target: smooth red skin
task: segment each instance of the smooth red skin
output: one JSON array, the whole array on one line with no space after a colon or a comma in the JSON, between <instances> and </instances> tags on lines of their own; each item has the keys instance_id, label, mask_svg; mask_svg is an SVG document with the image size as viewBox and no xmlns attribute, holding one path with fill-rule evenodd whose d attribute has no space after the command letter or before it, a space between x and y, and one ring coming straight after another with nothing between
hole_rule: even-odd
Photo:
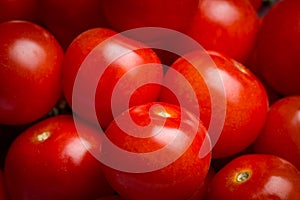
<instances>
[{"instance_id":1,"label":"smooth red skin","mask_svg":"<svg viewBox=\"0 0 300 200\"><path fill-rule=\"evenodd\" d=\"M0 48L0 103L0 124L23 124L35 121L50 111L57 101L61 94L61 65L63 57L63 52L59 44L51 34L41 27L30 22L22 21L10 21L0 24L0 42L3 48Z\"/></svg>"},{"instance_id":2,"label":"smooth red skin","mask_svg":"<svg viewBox=\"0 0 300 200\"><path fill-rule=\"evenodd\" d=\"M65 49L66 49L73 39L77 36L82 32L95 27L102 27L106 24L103 16L101 10L102 5L102 1L96 0L75 0L77 1L69 0L63 0L65 1L57 0L44 0L40 2L41 18L42 23L55 35Z\"/></svg>"},{"instance_id":3,"label":"smooth red skin","mask_svg":"<svg viewBox=\"0 0 300 200\"><path fill-rule=\"evenodd\" d=\"M0 22L19 19L17 20L27 20L37 22L39 17L38 7L39 1L40 0L0 0Z\"/></svg>"},{"instance_id":4,"label":"smooth red skin","mask_svg":"<svg viewBox=\"0 0 300 200\"><path fill-rule=\"evenodd\" d=\"M207 50L212 50L220 52L229 56L240 62L245 63L252 50L254 47L259 27L259 20L257 14L248 0L200 0L198 6L197 12L191 23L185 33L194 39Z\"/></svg>"},{"instance_id":5,"label":"smooth red skin","mask_svg":"<svg viewBox=\"0 0 300 200\"><path fill-rule=\"evenodd\" d=\"M103 12L109 25L118 31L122 31L140 27L161 27L165 28L174 29L180 31L184 30L191 19L194 15L197 9L196 8L199 0L179 0L175 1L171 0L146 0L142 1L130 0L103 0Z\"/></svg>"},{"instance_id":6,"label":"smooth red skin","mask_svg":"<svg viewBox=\"0 0 300 200\"><path fill-rule=\"evenodd\" d=\"M0 199L3 200L8 200L8 196L4 182L3 173L1 169L0 174Z\"/></svg>"},{"instance_id":7,"label":"smooth red skin","mask_svg":"<svg viewBox=\"0 0 300 200\"><path fill-rule=\"evenodd\" d=\"M267 153L276 155L281 157L287 160L292 163L300 170L300 114L300 96L290 96L281 99L275 102L270 108L264 128L262 132L254 144L254 148L255 152L260 153Z\"/></svg>"},{"instance_id":8,"label":"smooth red skin","mask_svg":"<svg viewBox=\"0 0 300 200\"><path fill-rule=\"evenodd\" d=\"M300 185L300 172L289 162L279 157L271 155L255 154L249 154L237 158L230 162L215 175L211 183L211 188L210 186L207 200L224 199L263 200L271 200L275 199L282 200L294 200L300 198L300 193L299 189ZM247 181L241 183L236 180L236 176L240 173L246 171L250 172L251 174Z\"/></svg>"},{"instance_id":9,"label":"smooth red skin","mask_svg":"<svg viewBox=\"0 0 300 200\"><path fill-rule=\"evenodd\" d=\"M47 199L51 200L76 199L80 200L85 199L89 199L93 200L98 197L113 194L113 190L109 185L103 175L101 163L88 152L91 149L99 148L99 143L98 132L82 123L77 123L81 130L86 131L80 134L80 138L73 121L72 116L65 115L61 115L44 120L34 125L22 133L14 142L10 148L6 158L4 172L5 179L9 194L12 199ZM38 136L44 133L49 133L49 137L44 140L39 140ZM90 148L89 150L82 144L83 139Z\"/></svg>"},{"instance_id":10,"label":"smooth red skin","mask_svg":"<svg viewBox=\"0 0 300 200\"><path fill-rule=\"evenodd\" d=\"M82 99L83 106L91 106L95 103L98 120L103 129L105 129L113 119L111 104L112 93L114 90L116 83L128 72L134 68L136 72L132 75L128 75L124 89L118 93L118 98L116 104L114 105L117 115L128 108L124 99L128 94L129 86L134 83L138 83L142 80L147 80L160 83L162 81L163 71L162 67L156 67L150 71L143 68L138 68L140 65L153 63L160 64L160 61L156 54L150 49L144 46L141 50L141 44L124 37L124 38L116 40L99 51L99 56L96 67L99 66L107 67L100 80L97 89L95 99L89 99L85 97L78 97L79 100ZM101 28L94 28L83 33L74 40L66 52L64 63L64 74L63 78L64 92L66 98L69 104L72 105L72 93L74 81L81 64L91 51L99 44L117 33L109 29ZM161 87L156 84L148 84L138 88L130 97L129 107L157 100ZM124 48L128 49L131 46L139 47L139 49L125 55L119 58L109 65L107 63L106 57L111 52L119 52L119 48ZM86 83L90 82L91 77L98 78L100 77L95 77L95 71L91 71L87 76ZM86 119L91 119L91 113L78 113ZM110 45L110 49L106 47Z\"/></svg>"},{"instance_id":11,"label":"smooth red skin","mask_svg":"<svg viewBox=\"0 0 300 200\"><path fill-rule=\"evenodd\" d=\"M296 0L286 0L276 3L266 15L258 37L257 50L259 72L272 88L283 95L293 95L300 94L300 80L298 75L300 72L300 62L299 58L300 46L300 2Z\"/></svg>"},{"instance_id":12,"label":"smooth red skin","mask_svg":"<svg viewBox=\"0 0 300 200\"><path fill-rule=\"evenodd\" d=\"M215 52L208 52L215 63L223 82L226 104L226 108L225 122L221 133L213 149L213 158L221 158L231 156L247 148L257 137L263 127L266 118L268 107L268 98L265 90L258 78L242 65L231 59ZM180 58L170 67L176 70L183 75L193 88L193 93L197 95L197 99L190 98L192 95L185 82L181 81L171 73L166 73L164 79L165 85L173 85L177 92L177 98L186 103L183 106L195 112L199 110L195 107L199 105L200 113L200 117L207 129L209 127L211 116L211 99L207 84L203 77L209 76L205 74L200 75L192 65L184 59ZM160 98L160 101L178 104L176 97L167 89L163 88ZM194 53L193 59L201 61L201 57ZM215 134L210 136L215 139Z\"/></svg>"},{"instance_id":13,"label":"smooth red skin","mask_svg":"<svg viewBox=\"0 0 300 200\"><path fill-rule=\"evenodd\" d=\"M113 143L122 149L135 153L152 152L157 150L167 145L169 141L162 138L168 138L177 133L180 123L184 124L180 130L189 137L192 137L192 131L198 131L190 146L178 159L166 167L153 171L145 173L133 173L120 171L109 167L104 167L104 174L112 186L122 198L134 200L137 199L150 200L154 199L161 200L170 199L179 200L186 199L198 190L205 178L209 168L211 156L211 152L209 151L207 155L202 158L198 155L201 147L206 136L207 132L202 123L192 117L190 117L190 113L184 110L180 114L180 108L174 105L163 103L156 103L154 102L130 108L129 113L135 123L140 126L145 126L152 122L151 127L147 131L141 134L150 135L160 130L159 134L164 136L160 139L155 136L149 136L146 138L140 138L129 135L119 128L114 120L106 131L105 134ZM170 114L169 118L162 117L155 111L148 111L154 105L162 105L166 112ZM121 115L116 119L128 120ZM133 130L130 134L140 134ZM161 156L169 156L169 154L163 154Z\"/></svg>"}]
</instances>

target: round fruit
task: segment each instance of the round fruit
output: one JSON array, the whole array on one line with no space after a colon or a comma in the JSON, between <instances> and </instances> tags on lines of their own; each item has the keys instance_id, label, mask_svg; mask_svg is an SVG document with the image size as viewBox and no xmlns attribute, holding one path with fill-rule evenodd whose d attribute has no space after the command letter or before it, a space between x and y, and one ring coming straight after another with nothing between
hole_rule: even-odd
<instances>
[{"instance_id":1,"label":"round fruit","mask_svg":"<svg viewBox=\"0 0 300 200\"><path fill-rule=\"evenodd\" d=\"M215 175L211 183L208 195L208 200L225 199L232 199L255 200L265 199L291 200L300 199L300 173L295 166L279 157L271 155L253 154L249 154L237 158L230 162Z\"/></svg>"},{"instance_id":2,"label":"round fruit","mask_svg":"<svg viewBox=\"0 0 300 200\"><path fill-rule=\"evenodd\" d=\"M181 99L184 103L184 107L198 115L208 130L212 141L214 158L228 157L245 149L256 139L264 125L268 109L268 98L265 90L259 79L241 64L232 59L215 52L207 52L215 64L215 68L211 66L211 62L207 62L206 58L200 53L194 52L185 56L194 61L193 65L184 58L179 58L171 67L167 72L164 78L164 84L172 87L174 91L163 88L160 99L162 101L175 104L179 103L177 99ZM215 131L214 128L222 119L223 111L225 116L224 123L221 130ZM173 72L175 70L184 77L185 81L177 74ZM218 103L213 106L213 100ZM218 75L222 81L218 81ZM171 93L175 91L177 96ZM217 116L213 120L212 115ZM196 96L194 100L193 96Z\"/></svg>"},{"instance_id":3,"label":"round fruit","mask_svg":"<svg viewBox=\"0 0 300 200\"><path fill-rule=\"evenodd\" d=\"M107 129L105 134L113 146L102 147L103 158L107 166L104 169L105 176L109 182L124 199L139 199L150 200L154 199L161 200L170 199L179 200L186 199L194 194L201 186L208 172L211 156L209 139L206 130L199 120L191 113L174 105L163 103L154 103L150 103L133 107L123 113L114 120ZM206 152L206 154L201 154L200 150ZM120 149L121 153L117 150Z\"/></svg>"},{"instance_id":4,"label":"round fruit","mask_svg":"<svg viewBox=\"0 0 300 200\"><path fill-rule=\"evenodd\" d=\"M290 96L281 99L275 102L270 108L264 128L262 132L259 136L254 145L255 152L260 153L267 153L276 155L281 157L287 160L292 163L300 170L300 96Z\"/></svg>"},{"instance_id":5,"label":"round fruit","mask_svg":"<svg viewBox=\"0 0 300 200\"><path fill-rule=\"evenodd\" d=\"M93 129L82 123L77 123L75 126L72 116L67 116L61 115L44 120L34 125L23 132L12 144L7 155L5 162L4 174L8 192L12 199L49 200L61 200L65 199L82 200L82 199L93 200L101 196L113 194L113 190L107 182L103 174L101 164L89 151L95 149L99 149L100 142L98 133ZM79 126L81 131L79 136L76 127Z\"/></svg>"},{"instance_id":6,"label":"round fruit","mask_svg":"<svg viewBox=\"0 0 300 200\"><path fill-rule=\"evenodd\" d=\"M61 94L61 65L63 57L63 52L59 44L51 34L41 27L30 22L22 21L8 21L0 24L0 42L2 46L0 50L0 124L23 124L35 121L49 112L58 100Z\"/></svg>"}]
</instances>

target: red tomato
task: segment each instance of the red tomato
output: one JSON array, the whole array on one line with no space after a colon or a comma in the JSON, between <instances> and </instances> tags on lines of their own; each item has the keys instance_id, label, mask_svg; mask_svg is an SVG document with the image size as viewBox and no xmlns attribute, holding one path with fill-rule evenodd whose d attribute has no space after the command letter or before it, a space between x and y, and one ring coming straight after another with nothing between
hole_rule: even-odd
<instances>
[{"instance_id":1,"label":"red tomato","mask_svg":"<svg viewBox=\"0 0 300 200\"><path fill-rule=\"evenodd\" d=\"M300 109L300 96L290 96L281 99L275 102L270 108L264 128L262 132L254 144L254 148L255 152L260 153L268 153L276 155L281 157L287 160L295 165L300 170Z\"/></svg>"},{"instance_id":2,"label":"red tomato","mask_svg":"<svg viewBox=\"0 0 300 200\"><path fill-rule=\"evenodd\" d=\"M89 199L93 200L97 197L113 194L113 190L109 185L103 175L101 163L96 158L91 155L89 151L99 147L99 142L98 133L84 124L76 124L84 131L79 136L71 116L60 115L55 117L49 118L34 125L25 131L15 140L10 148L6 158L5 165L4 174L8 192L12 199L28 199L32 200L39 199L60 200L71 199Z\"/></svg>"},{"instance_id":3,"label":"red tomato","mask_svg":"<svg viewBox=\"0 0 300 200\"><path fill-rule=\"evenodd\" d=\"M207 63L201 54L197 52L186 55L199 66L194 66L189 62L183 58L178 59L170 68L179 72L188 82L182 81L181 77L169 70L164 79L164 84L171 86L178 95L176 97L167 89L163 89L160 97L161 101L178 104L177 98L183 100L185 107L193 112L199 112L198 106L200 109L200 117L208 131L210 131L210 126L214 126L222 118L213 119L216 121L211 121L211 117L221 110L225 110L225 121L219 137L215 131L209 132L212 139L213 149L213 158L228 157L241 151L250 145L256 138L263 127L267 113L268 107L268 98L265 90L259 79L241 64L216 52L208 52L216 66L211 69L211 62ZM212 104L212 91L219 100L216 106L220 109L215 109ZM216 82L214 76L220 76L223 82ZM200 75L196 67L203 70ZM191 84L193 90L189 90L189 84ZM222 97L226 101L223 105ZM192 99L195 94L196 99ZM214 108L215 113L211 113Z\"/></svg>"},{"instance_id":4,"label":"red tomato","mask_svg":"<svg viewBox=\"0 0 300 200\"><path fill-rule=\"evenodd\" d=\"M9 21L0 24L0 42L3 48L0 48L0 91L0 123L5 124L25 124L37 120L50 111L57 101L61 94L61 64L63 57L63 51L53 36L43 28L30 22L22 21Z\"/></svg>"},{"instance_id":5,"label":"red tomato","mask_svg":"<svg viewBox=\"0 0 300 200\"><path fill-rule=\"evenodd\" d=\"M208 195L208 200L226 199L260 200L258 199L271 200L275 199L278 200L295 200L300 198L300 172L291 163L276 156L255 154L249 154L236 158L219 171L214 177L211 184Z\"/></svg>"},{"instance_id":6,"label":"red tomato","mask_svg":"<svg viewBox=\"0 0 300 200\"><path fill-rule=\"evenodd\" d=\"M197 9L197 5L199 0L157 0L145 0L141 1L131 0L103 0L103 12L110 26L119 31L122 31L140 27L161 27L165 28L174 29L180 31L184 30L191 19L194 15Z\"/></svg>"},{"instance_id":7,"label":"red tomato","mask_svg":"<svg viewBox=\"0 0 300 200\"><path fill-rule=\"evenodd\" d=\"M41 19L42 21L49 30L55 35L65 49L71 43L74 38L82 32L94 27L100 27L105 25L105 21L101 11L102 1L96 0L75 0L77 1L69 0L43 0L40 4L41 14L42 12Z\"/></svg>"},{"instance_id":8,"label":"red tomato","mask_svg":"<svg viewBox=\"0 0 300 200\"><path fill-rule=\"evenodd\" d=\"M257 47L257 57L259 72L263 78L267 81L268 84L278 92L284 95L300 94L300 81L299 76L300 70L299 66L300 66L299 54L300 50L300 1L296 0L282 0L273 6L264 18L258 38Z\"/></svg>"},{"instance_id":9,"label":"red tomato","mask_svg":"<svg viewBox=\"0 0 300 200\"><path fill-rule=\"evenodd\" d=\"M93 109L93 105L95 105L97 115L102 128L106 128L113 119L113 110L116 115L134 105L142 104L148 102L154 101L158 98L161 87L157 84L146 83L151 82L160 84L162 80L163 70L159 59L154 51L137 42L124 37L111 30L103 28L95 28L87 31L78 36L69 47L65 55L64 70L64 92L68 102L78 114L94 122L92 117L93 113L88 111L89 107ZM75 80L79 80L81 84L77 88L82 89L83 94L75 95L72 100ZM94 85L96 94L86 95L90 91ZM80 106L74 109L74 100ZM79 78L78 72L84 75ZM148 63L148 67L142 67ZM102 70L102 75L98 72ZM126 51L125 55L121 54ZM99 84L96 82L100 79Z\"/></svg>"},{"instance_id":10,"label":"red tomato","mask_svg":"<svg viewBox=\"0 0 300 200\"><path fill-rule=\"evenodd\" d=\"M38 9L39 1L37 0L0 0L0 22L19 19L17 20L23 20L38 21L39 13Z\"/></svg>"},{"instance_id":11,"label":"red tomato","mask_svg":"<svg viewBox=\"0 0 300 200\"><path fill-rule=\"evenodd\" d=\"M117 159L115 163L118 168L108 165L104 169L104 173L107 179L113 187L124 199L163 200L170 199L179 200L186 199L192 195L202 184L208 171L211 157L210 146L208 142L207 131L199 120L188 111L174 105L163 103L156 103L154 102L130 108L128 112L126 111L115 119L106 130L105 134L114 145L124 151L125 155L116 153L109 148L107 152L102 148L104 155L109 155L108 158ZM200 148L207 150L207 154L200 156ZM136 156L131 157L132 153ZM133 123L130 123L132 119Z\"/></svg>"},{"instance_id":12,"label":"red tomato","mask_svg":"<svg viewBox=\"0 0 300 200\"><path fill-rule=\"evenodd\" d=\"M186 32L190 36L202 45L205 49L217 51L227 55L235 59L240 62L244 63L250 54L254 46L259 26L259 20L257 15L252 6L248 0L200 0L198 6L197 12Z\"/></svg>"},{"instance_id":13,"label":"red tomato","mask_svg":"<svg viewBox=\"0 0 300 200\"><path fill-rule=\"evenodd\" d=\"M4 182L3 174L1 170L0 173L0 199L3 200L8 200L8 197L6 189Z\"/></svg>"}]
</instances>

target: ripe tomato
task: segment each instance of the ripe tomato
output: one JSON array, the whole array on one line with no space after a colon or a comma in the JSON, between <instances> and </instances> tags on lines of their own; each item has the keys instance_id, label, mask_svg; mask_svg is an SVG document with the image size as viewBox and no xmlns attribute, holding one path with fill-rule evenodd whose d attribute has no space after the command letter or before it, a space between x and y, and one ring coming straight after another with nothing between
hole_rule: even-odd
<instances>
[{"instance_id":1,"label":"ripe tomato","mask_svg":"<svg viewBox=\"0 0 300 200\"><path fill-rule=\"evenodd\" d=\"M0 24L0 42L3 46L0 49L0 104L0 123L5 124L23 124L35 121L50 111L57 101L61 94L61 64L63 57L63 52L59 44L51 34L41 27L30 22L22 21L8 21Z\"/></svg>"},{"instance_id":2,"label":"ripe tomato","mask_svg":"<svg viewBox=\"0 0 300 200\"><path fill-rule=\"evenodd\" d=\"M240 62L244 63L250 54L254 46L259 26L259 20L257 15L252 6L248 0L200 0L198 6L197 12L191 23L187 29L186 33L193 38L206 49L220 52L233 58Z\"/></svg>"},{"instance_id":3,"label":"ripe tomato","mask_svg":"<svg viewBox=\"0 0 300 200\"><path fill-rule=\"evenodd\" d=\"M211 184L208 195L208 200L225 199L232 199L255 200L261 199L268 200L266 199L291 200L295 200L300 198L300 172L291 163L276 156L271 155L253 154L249 154L236 158L219 171L214 177Z\"/></svg>"},{"instance_id":4,"label":"ripe tomato","mask_svg":"<svg viewBox=\"0 0 300 200\"><path fill-rule=\"evenodd\" d=\"M199 66L194 66L184 58L179 58L171 67L164 77L164 84L171 86L178 95L174 97L170 90L163 88L161 94L160 100L168 103L179 104L176 98L181 99L185 102L185 107L193 112L199 112L198 106L200 109L200 117L206 127L210 132L210 125L214 126L222 118L213 119L216 121L210 121L213 114L212 110L219 112L225 109L225 121L219 137L217 132L213 131L209 133L212 139L213 149L213 158L228 157L241 151L250 145L256 138L263 127L267 113L268 107L268 98L265 90L259 79L241 64L216 52L208 52L217 68L210 68L211 62L207 63L201 54L195 52L185 56L193 60ZM219 98L217 105L218 109L214 108L211 101L213 96L211 92ZM184 82L178 74L172 72L174 70L178 71L188 82ZM222 78L223 82L216 82L214 76L218 75ZM203 69L200 75L196 68ZM222 105L222 97L226 102ZM192 90L189 90L189 83L192 87ZM196 99L192 99L195 94Z\"/></svg>"},{"instance_id":5,"label":"ripe tomato","mask_svg":"<svg viewBox=\"0 0 300 200\"><path fill-rule=\"evenodd\" d=\"M96 0L75 0L77 1L69 0L44 0L40 2L41 18L42 23L55 35L64 48L67 48L74 38L82 32L88 29L96 27L101 27L105 25L105 21L102 15L101 9L102 1Z\"/></svg>"},{"instance_id":6,"label":"ripe tomato","mask_svg":"<svg viewBox=\"0 0 300 200\"><path fill-rule=\"evenodd\" d=\"M63 77L64 93L68 102L72 107L75 112L89 120L95 122L92 117L94 110L90 110L95 106L100 125L105 129L113 119L113 114L118 114L131 106L153 101L158 98L160 90L160 85L151 83L161 83L163 74L163 70L159 59L154 51L137 42L124 37L109 29L101 28L96 28L86 31L77 37L68 48L65 56ZM86 94L89 92L93 92L91 88L95 85L95 94ZM78 95L72 93L76 89L82 92ZM80 81L79 86L74 87L75 80ZM81 106L74 108L74 102ZM84 75L79 77L78 72ZM103 71L102 76L99 72Z\"/></svg>"},{"instance_id":7,"label":"ripe tomato","mask_svg":"<svg viewBox=\"0 0 300 200\"><path fill-rule=\"evenodd\" d=\"M3 200L8 200L8 197L6 189L4 182L3 174L1 170L0 173L0 199Z\"/></svg>"},{"instance_id":8,"label":"ripe tomato","mask_svg":"<svg viewBox=\"0 0 300 200\"><path fill-rule=\"evenodd\" d=\"M184 30L191 19L194 15L197 9L197 5L199 0L176 0L178 1L170 0L146 0L142 1L130 0L103 0L103 12L110 26L119 31L122 31L140 27L161 27L165 28L174 29L180 31Z\"/></svg>"},{"instance_id":9,"label":"ripe tomato","mask_svg":"<svg viewBox=\"0 0 300 200\"><path fill-rule=\"evenodd\" d=\"M254 145L255 152L260 153L268 153L276 155L281 157L287 160L295 165L300 170L300 109L300 96L290 96L281 99L275 102L270 108L264 128L262 132L259 136Z\"/></svg>"},{"instance_id":10,"label":"ripe tomato","mask_svg":"<svg viewBox=\"0 0 300 200\"><path fill-rule=\"evenodd\" d=\"M105 132L105 134L111 143L122 150L125 154L121 154L111 149L102 147L103 154L115 164L115 166L107 165L104 169L104 173L107 179L116 191L125 199L144 199L142 200L153 199L161 200L170 199L179 200L186 199L198 190L205 178L209 168L211 156L209 141L207 131L199 120L191 113L177 106L169 104L152 102L147 104L132 107L116 118L110 125ZM200 155L200 147L207 151L206 155Z\"/></svg>"},{"instance_id":11,"label":"ripe tomato","mask_svg":"<svg viewBox=\"0 0 300 200\"><path fill-rule=\"evenodd\" d=\"M300 94L300 81L299 76L300 70L299 66L300 66L299 54L300 50L300 2L297 0L283 0L274 5L264 18L258 38L257 45L257 61L260 75L264 78L269 85L278 92L284 95Z\"/></svg>"},{"instance_id":12,"label":"ripe tomato","mask_svg":"<svg viewBox=\"0 0 300 200\"><path fill-rule=\"evenodd\" d=\"M38 7L39 5L39 1L37 0L0 0L0 22L2 22L12 20L28 20L32 21L37 22L39 17Z\"/></svg>"},{"instance_id":13,"label":"ripe tomato","mask_svg":"<svg viewBox=\"0 0 300 200\"><path fill-rule=\"evenodd\" d=\"M64 115L49 118L34 125L22 133L13 143L8 152L5 163L4 174L8 192L12 199L26 199L35 200L45 199L54 200L76 199L80 200L85 199L94 199L101 196L113 194L113 190L109 185L103 175L101 163L96 158L91 155L89 151L99 147L99 142L98 133L93 129L83 124L76 124L84 131L79 136L72 118L72 116Z\"/></svg>"}]
</instances>

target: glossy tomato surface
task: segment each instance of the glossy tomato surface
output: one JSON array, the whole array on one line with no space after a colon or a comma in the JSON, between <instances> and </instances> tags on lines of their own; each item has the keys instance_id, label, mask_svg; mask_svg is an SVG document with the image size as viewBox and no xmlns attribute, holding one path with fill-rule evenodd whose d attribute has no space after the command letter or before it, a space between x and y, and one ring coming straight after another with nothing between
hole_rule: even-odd
<instances>
[{"instance_id":1,"label":"glossy tomato surface","mask_svg":"<svg viewBox=\"0 0 300 200\"><path fill-rule=\"evenodd\" d=\"M177 104L179 103L177 99L181 99L185 107L193 112L200 112L195 114L199 115L205 126L208 130L213 130L214 126L222 121L222 111L225 112L224 120L220 132L213 131L209 133L212 139L213 147L213 158L227 157L237 153L248 147L256 138L263 127L266 118L268 107L268 100L265 89L257 77L241 64L216 52L207 52L216 66L211 68L211 62L207 62L205 58L197 52L189 54L189 60L194 60L195 66L183 58L179 58L170 68L175 70L185 78L184 82L179 75L170 70L166 74L164 78L164 84L172 87L174 91L163 88L161 95L160 100L166 102ZM171 93L175 91L177 95L176 97ZM218 117L212 119L213 114ZM222 81L217 80L218 75ZM188 88L190 83L192 90ZM216 98L213 105L213 97ZM212 126L212 129L208 128Z\"/></svg>"},{"instance_id":2,"label":"glossy tomato surface","mask_svg":"<svg viewBox=\"0 0 300 200\"><path fill-rule=\"evenodd\" d=\"M198 9L196 15L195 15L185 33L190 36L206 49L220 52L233 58L240 62L244 63L250 54L254 46L259 26L259 20L257 14L248 0L199 0Z\"/></svg>"},{"instance_id":3,"label":"glossy tomato surface","mask_svg":"<svg viewBox=\"0 0 300 200\"><path fill-rule=\"evenodd\" d=\"M300 2L296 0L284 0L278 2L272 7L264 18L260 33L258 37L257 48L257 56L259 72L260 74L274 90L284 95L295 95L300 94L300 80L298 75L300 72L300 62L299 58L300 46Z\"/></svg>"},{"instance_id":4,"label":"glossy tomato surface","mask_svg":"<svg viewBox=\"0 0 300 200\"><path fill-rule=\"evenodd\" d=\"M267 153L276 155L284 158L295 165L300 170L300 96L289 96L276 101L270 108L264 128L262 132L256 141L254 145L255 152L260 153Z\"/></svg>"},{"instance_id":5,"label":"glossy tomato surface","mask_svg":"<svg viewBox=\"0 0 300 200\"><path fill-rule=\"evenodd\" d=\"M23 124L35 121L50 111L57 101L61 94L61 65L63 57L63 52L59 44L51 34L43 28L30 22L22 21L8 21L0 24L0 42L3 46L0 49L0 104L0 124Z\"/></svg>"},{"instance_id":6,"label":"glossy tomato surface","mask_svg":"<svg viewBox=\"0 0 300 200\"><path fill-rule=\"evenodd\" d=\"M107 179L116 191L125 199L154 199L161 200L170 199L179 200L186 199L194 194L201 186L205 178L209 168L211 156L209 140L207 131L199 120L191 113L177 106L169 104L152 102L130 108L128 112L124 112L113 121L107 129L105 134L110 141L116 146L126 152L121 158L115 151L110 151L106 153L113 159L116 159L115 166L107 165L104 169L104 173ZM102 147L103 153L107 152ZM133 153L136 157L131 157ZM203 154L199 151L202 150Z\"/></svg>"},{"instance_id":7,"label":"glossy tomato surface","mask_svg":"<svg viewBox=\"0 0 300 200\"><path fill-rule=\"evenodd\" d=\"M255 154L249 154L237 158L230 162L215 175L213 179L209 190L208 197L209 200L224 199L261 200L295 200L300 198L300 193L299 189L300 185L300 173L295 166L279 157L271 155Z\"/></svg>"},{"instance_id":8,"label":"glossy tomato surface","mask_svg":"<svg viewBox=\"0 0 300 200\"><path fill-rule=\"evenodd\" d=\"M72 41L72 40L82 32L88 29L96 27L102 27L106 24L103 16L101 10L102 1L96 0L75 0L77 1L69 0L63 0L65 1L57 0L44 0L40 2L39 7L41 14L41 20L44 25L56 36L59 41L65 50Z\"/></svg>"},{"instance_id":9,"label":"glossy tomato surface","mask_svg":"<svg viewBox=\"0 0 300 200\"><path fill-rule=\"evenodd\" d=\"M103 28L95 28L87 31L78 36L69 47L65 55L63 79L65 97L74 110L81 116L94 122L92 117L93 113L86 110L95 107L100 125L105 129L113 119L113 115L117 115L131 106L153 101L157 100L160 90L159 84L162 82L163 70L159 59L155 53L144 45L129 39L109 29ZM79 106L75 109L74 102ZM73 95L75 89L79 92ZM93 86L96 91L92 91ZM75 88L75 83L78 83ZM90 92L95 94L88 94Z\"/></svg>"},{"instance_id":10,"label":"glossy tomato surface","mask_svg":"<svg viewBox=\"0 0 300 200\"><path fill-rule=\"evenodd\" d=\"M42 199L57 200L76 199L80 200L85 199L89 199L93 200L101 196L113 194L113 190L109 185L103 175L100 162L88 152L93 149L99 148L99 142L98 133L93 129L83 124L76 123L81 129L80 138L76 128L72 116L62 115L44 120L32 126L21 134L13 143L10 148L6 158L4 172L5 179L9 194L12 199L25 199L38 200Z\"/></svg>"}]
</instances>

